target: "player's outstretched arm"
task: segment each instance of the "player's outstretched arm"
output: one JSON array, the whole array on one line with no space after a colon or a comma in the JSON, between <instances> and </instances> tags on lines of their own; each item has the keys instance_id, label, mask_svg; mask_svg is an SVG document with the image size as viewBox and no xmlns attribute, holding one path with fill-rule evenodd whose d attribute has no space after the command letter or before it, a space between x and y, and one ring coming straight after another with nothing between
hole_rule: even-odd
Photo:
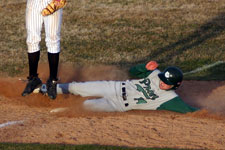
<instances>
[{"instance_id":1,"label":"player's outstretched arm","mask_svg":"<svg viewBox=\"0 0 225 150\"><path fill-rule=\"evenodd\" d=\"M158 66L157 62L153 61L151 61L146 64L139 64L130 68L129 72L131 76L131 77L138 78L144 78L146 77L154 71Z\"/></svg>"},{"instance_id":2,"label":"player's outstretched arm","mask_svg":"<svg viewBox=\"0 0 225 150\"><path fill-rule=\"evenodd\" d=\"M185 103L184 102L179 96L178 96L174 98L169 101L164 103L157 108L157 110L167 110L181 113L185 113L197 111L200 109L192 107Z\"/></svg>"}]
</instances>

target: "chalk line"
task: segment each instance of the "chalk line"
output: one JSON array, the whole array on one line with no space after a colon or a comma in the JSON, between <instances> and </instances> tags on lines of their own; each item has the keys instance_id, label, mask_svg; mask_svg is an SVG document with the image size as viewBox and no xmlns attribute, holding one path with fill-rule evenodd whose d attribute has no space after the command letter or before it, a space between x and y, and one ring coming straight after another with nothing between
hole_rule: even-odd
<instances>
[{"instance_id":1,"label":"chalk line","mask_svg":"<svg viewBox=\"0 0 225 150\"><path fill-rule=\"evenodd\" d=\"M208 69L218 65L221 64L225 63L225 61L218 61L212 64L206 65L205 65L201 67L196 69L189 72L184 73L184 75L192 74L195 73Z\"/></svg>"},{"instance_id":2,"label":"chalk line","mask_svg":"<svg viewBox=\"0 0 225 150\"><path fill-rule=\"evenodd\" d=\"M16 124L20 124L24 122L25 121L9 121L9 122L1 124L0 123L0 128L1 128L12 125Z\"/></svg>"}]
</instances>

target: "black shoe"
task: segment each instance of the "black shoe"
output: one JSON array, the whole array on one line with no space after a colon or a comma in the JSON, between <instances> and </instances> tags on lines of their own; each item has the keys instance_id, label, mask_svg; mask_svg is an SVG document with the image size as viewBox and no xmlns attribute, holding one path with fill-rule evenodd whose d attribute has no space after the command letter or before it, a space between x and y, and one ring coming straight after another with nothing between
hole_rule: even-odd
<instances>
[{"instance_id":1,"label":"black shoe","mask_svg":"<svg viewBox=\"0 0 225 150\"><path fill-rule=\"evenodd\" d=\"M47 84L46 82L47 88L47 93L49 97L49 98L54 99L56 98L57 94L56 87L57 89L57 80L48 79Z\"/></svg>"},{"instance_id":2,"label":"black shoe","mask_svg":"<svg viewBox=\"0 0 225 150\"><path fill-rule=\"evenodd\" d=\"M22 94L22 96L24 96L28 95L34 91L34 89L35 89L41 86L42 84L42 80L41 82L40 78L36 77L27 77L28 81L28 82Z\"/></svg>"}]
</instances>

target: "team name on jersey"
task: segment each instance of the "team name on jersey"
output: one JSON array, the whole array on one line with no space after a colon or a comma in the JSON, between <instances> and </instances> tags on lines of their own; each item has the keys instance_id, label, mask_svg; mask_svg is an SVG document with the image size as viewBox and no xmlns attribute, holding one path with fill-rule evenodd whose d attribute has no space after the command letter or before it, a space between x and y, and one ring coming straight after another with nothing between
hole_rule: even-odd
<instances>
[{"instance_id":1,"label":"team name on jersey","mask_svg":"<svg viewBox=\"0 0 225 150\"><path fill-rule=\"evenodd\" d=\"M147 100L154 100L158 98L159 96L155 94L154 90L151 89L151 83L150 79L146 78L143 78L145 79L139 81L139 84L135 84L137 88L137 91L142 93L143 95L143 97L135 98L134 99L136 102L137 100L136 104L140 104L147 103L146 99Z\"/></svg>"}]
</instances>

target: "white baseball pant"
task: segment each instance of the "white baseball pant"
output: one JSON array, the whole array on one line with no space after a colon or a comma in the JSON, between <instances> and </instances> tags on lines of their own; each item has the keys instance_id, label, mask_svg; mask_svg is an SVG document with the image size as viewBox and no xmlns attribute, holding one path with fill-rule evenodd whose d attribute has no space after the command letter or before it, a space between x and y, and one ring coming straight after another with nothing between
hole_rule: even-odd
<instances>
[{"instance_id":1,"label":"white baseball pant","mask_svg":"<svg viewBox=\"0 0 225 150\"><path fill-rule=\"evenodd\" d=\"M89 109L87 110L98 111L110 112L117 111L125 111L125 107L121 97L121 82L115 81L90 81L88 82L76 82L61 84L57 84L57 94L70 93L77 95L79 95L85 97L90 96L99 97L101 98L86 100L83 104L84 108Z\"/></svg>"},{"instance_id":2,"label":"white baseball pant","mask_svg":"<svg viewBox=\"0 0 225 150\"><path fill-rule=\"evenodd\" d=\"M45 39L47 50L50 53L59 53L60 51L60 35L62 19L62 9L59 10L54 13L54 14L44 17L41 15L41 11L40 8L33 8L27 7L26 10L26 22L27 36L27 40L26 40L28 48L28 53L32 53L36 52L40 50L40 48L39 44L41 40L41 32L43 23L44 23L45 33L46 36Z\"/></svg>"}]
</instances>

